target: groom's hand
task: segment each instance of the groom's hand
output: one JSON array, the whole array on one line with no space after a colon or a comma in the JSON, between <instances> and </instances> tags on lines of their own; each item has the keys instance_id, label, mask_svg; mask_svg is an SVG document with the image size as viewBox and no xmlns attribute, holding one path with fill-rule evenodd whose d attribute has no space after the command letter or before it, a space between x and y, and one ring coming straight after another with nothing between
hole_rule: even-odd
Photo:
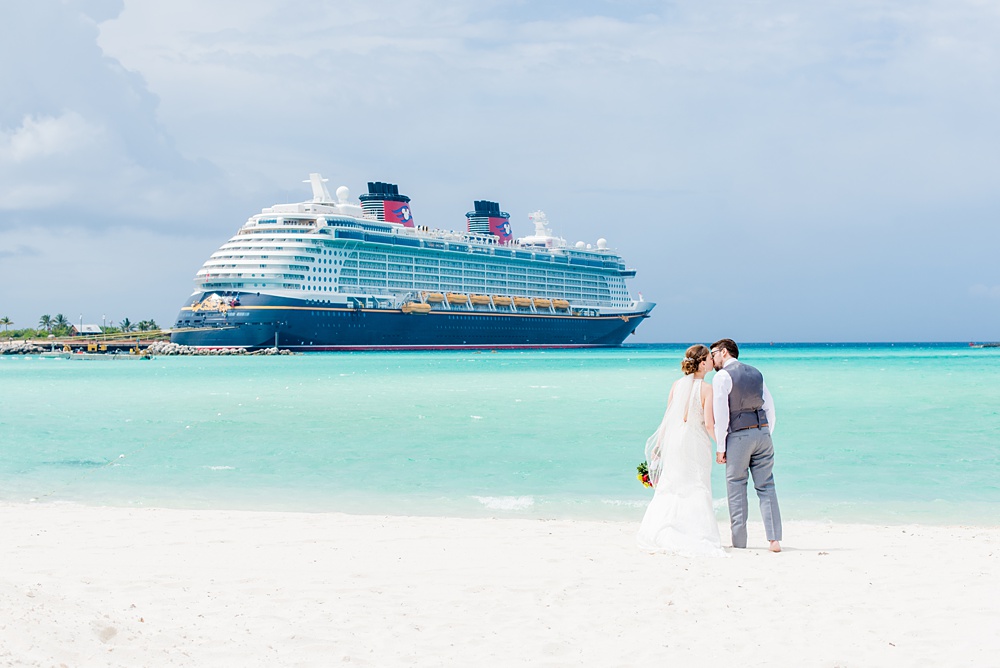
<instances>
[{"instance_id":1,"label":"groom's hand","mask_svg":"<svg viewBox=\"0 0 1000 668\"><path fill-rule=\"evenodd\" d=\"M717 452L716 459L717 463L722 464L726 463L726 456L725 452Z\"/></svg>"}]
</instances>

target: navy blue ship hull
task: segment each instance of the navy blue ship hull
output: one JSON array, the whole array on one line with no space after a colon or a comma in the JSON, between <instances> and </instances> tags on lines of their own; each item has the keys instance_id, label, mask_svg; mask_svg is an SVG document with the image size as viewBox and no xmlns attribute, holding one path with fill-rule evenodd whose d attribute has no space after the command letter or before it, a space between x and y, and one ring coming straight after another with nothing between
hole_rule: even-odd
<instances>
[{"instance_id":1,"label":"navy blue ship hull","mask_svg":"<svg viewBox=\"0 0 1000 668\"><path fill-rule=\"evenodd\" d=\"M569 315L460 310L436 310L426 314L407 314L398 309L337 307L324 302L278 298L251 294L238 294L239 304L218 310L191 310L205 295L195 295L182 310L174 326L171 341L178 344L202 347L242 347L250 349L277 347L300 351L385 350L575 347L603 347L620 345L648 315L648 310L618 315Z\"/></svg>"}]
</instances>

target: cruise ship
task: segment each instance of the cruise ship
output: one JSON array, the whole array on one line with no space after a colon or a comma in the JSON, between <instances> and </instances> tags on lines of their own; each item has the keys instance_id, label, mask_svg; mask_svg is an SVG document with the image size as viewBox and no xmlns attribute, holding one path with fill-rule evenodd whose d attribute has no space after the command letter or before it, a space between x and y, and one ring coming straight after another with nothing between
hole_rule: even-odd
<instances>
[{"instance_id":1,"label":"cruise ship","mask_svg":"<svg viewBox=\"0 0 1000 668\"><path fill-rule=\"evenodd\" d=\"M655 304L631 297L625 281L636 274L605 242L569 244L552 233L544 212L530 214L535 233L521 238L513 237L509 215L494 201L476 200L460 232L419 224L410 209L410 198L400 194L397 184L368 182L368 192L353 200L347 186L340 186L332 197L321 174L311 174L312 201L271 206L250 217L197 271L194 291L181 309L171 333L172 342L199 347L284 348L299 351L542 348L603 347L620 345L650 313Z\"/></svg>"}]
</instances>

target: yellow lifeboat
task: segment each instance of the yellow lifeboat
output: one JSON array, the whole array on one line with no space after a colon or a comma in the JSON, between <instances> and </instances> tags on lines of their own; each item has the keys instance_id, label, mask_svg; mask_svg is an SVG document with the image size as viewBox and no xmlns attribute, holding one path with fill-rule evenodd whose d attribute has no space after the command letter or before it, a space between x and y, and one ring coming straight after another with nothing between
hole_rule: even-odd
<instances>
[{"instance_id":1,"label":"yellow lifeboat","mask_svg":"<svg viewBox=\"0 0 1000 668\"><path fill-rule=\"evenodd\" d=\"M548 299L542 298L534 298L534 304L536 308L542 308L546 309L550 308L552 302Z\"/></svg>"},{"instance_id":2,"label":"yellow lifeboat","mask_svg":"<svg viewBox=\"0 0 1000 668\"><path fill-rule=\"evenodd\" d=\"M512 300L509 296L494 295L493 298L493 303L497 306L511 306Z\"/></svg>"},{"instance_id":3,"label":"yellow lifeboat","mask_svg":"<svg viewBox=\"0 0 1000 668\"><path fill-rule=\"evenodd\" d=\"M515 297L514 302L515 306L519 307L530 308L532 304L532 300L530 298L522 297Z\"/></svg>"},{"instance_id":4,"label":"yellow lifeboat","mask_svg":"<svg viewBox=\"0 0 1000 668\"><path fill-rule=\"evenodd\" d=\"M463 294L459 293L449 293L445 296L449 304L464 304L468 303L468 295Z\"/></svg>"},{"instance_id":5,"label":"yellow lifeboat","mask_svg":"<svg viewBox=\"0 0 1000 668\"><path fill-rule=\"evenodd\" d=\"M430 292L432 293L425 293L425 297L427 302L432 303L440 303L445 300L445 296L441 293Z\"/></svg>"},{"instance_id":6,"label":"yellow lifeboat","mask_svg":"<svg viewBox=\"0 0 1000 668\"><path fill-rule=\"evenodd\" d=\"M490 297L487 295L474 294L470 296L472 304L477 305L490 305Z\"/></svg>"},{"instance_id":7,"label":"yellow lifeboat","mask_svg":"<svg viewBox=\"0 0 1000 668\"><path fill-rule=\"evenodd\" d=\"M402 313L413 314L426 314L430 312L431 308L430 304L418 302L407 302L401 307Z\"/></svg>"},{"instance_id":8,"label":"yellow lifeboat","mask_svg":"<svg viewBox=\"0 0 1000 668\"><path fill-rule=\"evenodd\" d=\"M561 310L568 310L570 305L568 300L562 299L556 299L551 302L555 308Z\"/></svg>"}]
</instances>

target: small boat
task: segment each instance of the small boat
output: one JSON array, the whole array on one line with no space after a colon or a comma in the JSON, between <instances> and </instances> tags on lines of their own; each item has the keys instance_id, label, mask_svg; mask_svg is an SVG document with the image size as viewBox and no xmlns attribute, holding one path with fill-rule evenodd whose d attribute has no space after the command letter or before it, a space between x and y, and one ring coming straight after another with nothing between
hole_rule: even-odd
<instances>
[{"instance_id":1,"label":"small boat","mask_svg":"<svg viewBox=\"0 0 1000 668\"><path fill-rule=\"evenodd\" d=\"M534 298L534 304L536 308L541 308L546 309L550 308L551 304L552 304L551 300L544 298Z\"/></svg>"},{"instance_id":2,"label":"small boat","mask_svg":"<svg viewBox=\"0 0 1000 668\"><path fill-rule=\"evenodd\" d=\"M413 314L426 314L430 312L431 308L430 304L418 302L407 302L401 307L402 313Z\"/></svg>"},{"instance_id":3,"label":"small boat","mask_svg":"<svg viewBox=\"0 0 1000 668\"><path fill-rule=\"evenodd\" d=\"M504 307L511 306L512 300L509 296L493 295L493 302L495 306L506 306Z\"/></svg>"},{"instance_id":4,"label":"small boat","mask_svg":"<svg viewBox=\"0 0 1000 668\"><path fill-rule=\"evenodd\" d=\"M77 352L67 356L67 359L79 361L122 361L153 360L153 355L144 351L140 353L119 354L113 353L99 353Z\"/></svg>"},{"instance_id":5,"label":"small boat","mask_svg":"<svg viewBox=\"0 0 1000 668\"><path fill-rule=\"evenodd\" d=\"M469 299L468 295L459 293L449 293L445 296L449 304L467 304Z\"/></svg>"},{"instance_id":6,"label":"small boat","mask_svg":"<svg viewBox=\"0 0 1000 668\"><path fill-rule=\"evenodd\" d=\"M525 308L530 308L532 304L532 300L530 298L522 297L515 297L514 302L515 306Z\"/></svg>"},{"instance_id":7,"label":"small boat","mask_svg":"<svg viewBox=\"0 0 1000 668\"><path fill-rule=\"evenodd\" d=\"M551 302L555 308L559 310L568 310L570 305L568 300L562 299L555 299Z\"/></svg>"},{"instance_id":8,"label":"small boat","mask_svg":"<svg viewBox=\"0 0 1000 668\"><path fill-rule=\"evenodd\" d=\"M440 303L444 301L446 297L441 293L432 292L428 293L425 293L425 298L428 303Z\"/></svg>"},{"instance_id":9,"label":"small boat","mask_svg":"<svg viewBox=\"0 0 1000 668\"><path fill-rule=\"evenodd\" d=\"M475 294L471 295L471 304L478 305L490 305L490 298L488 295Z\"/></svg>"}]
</instances>

